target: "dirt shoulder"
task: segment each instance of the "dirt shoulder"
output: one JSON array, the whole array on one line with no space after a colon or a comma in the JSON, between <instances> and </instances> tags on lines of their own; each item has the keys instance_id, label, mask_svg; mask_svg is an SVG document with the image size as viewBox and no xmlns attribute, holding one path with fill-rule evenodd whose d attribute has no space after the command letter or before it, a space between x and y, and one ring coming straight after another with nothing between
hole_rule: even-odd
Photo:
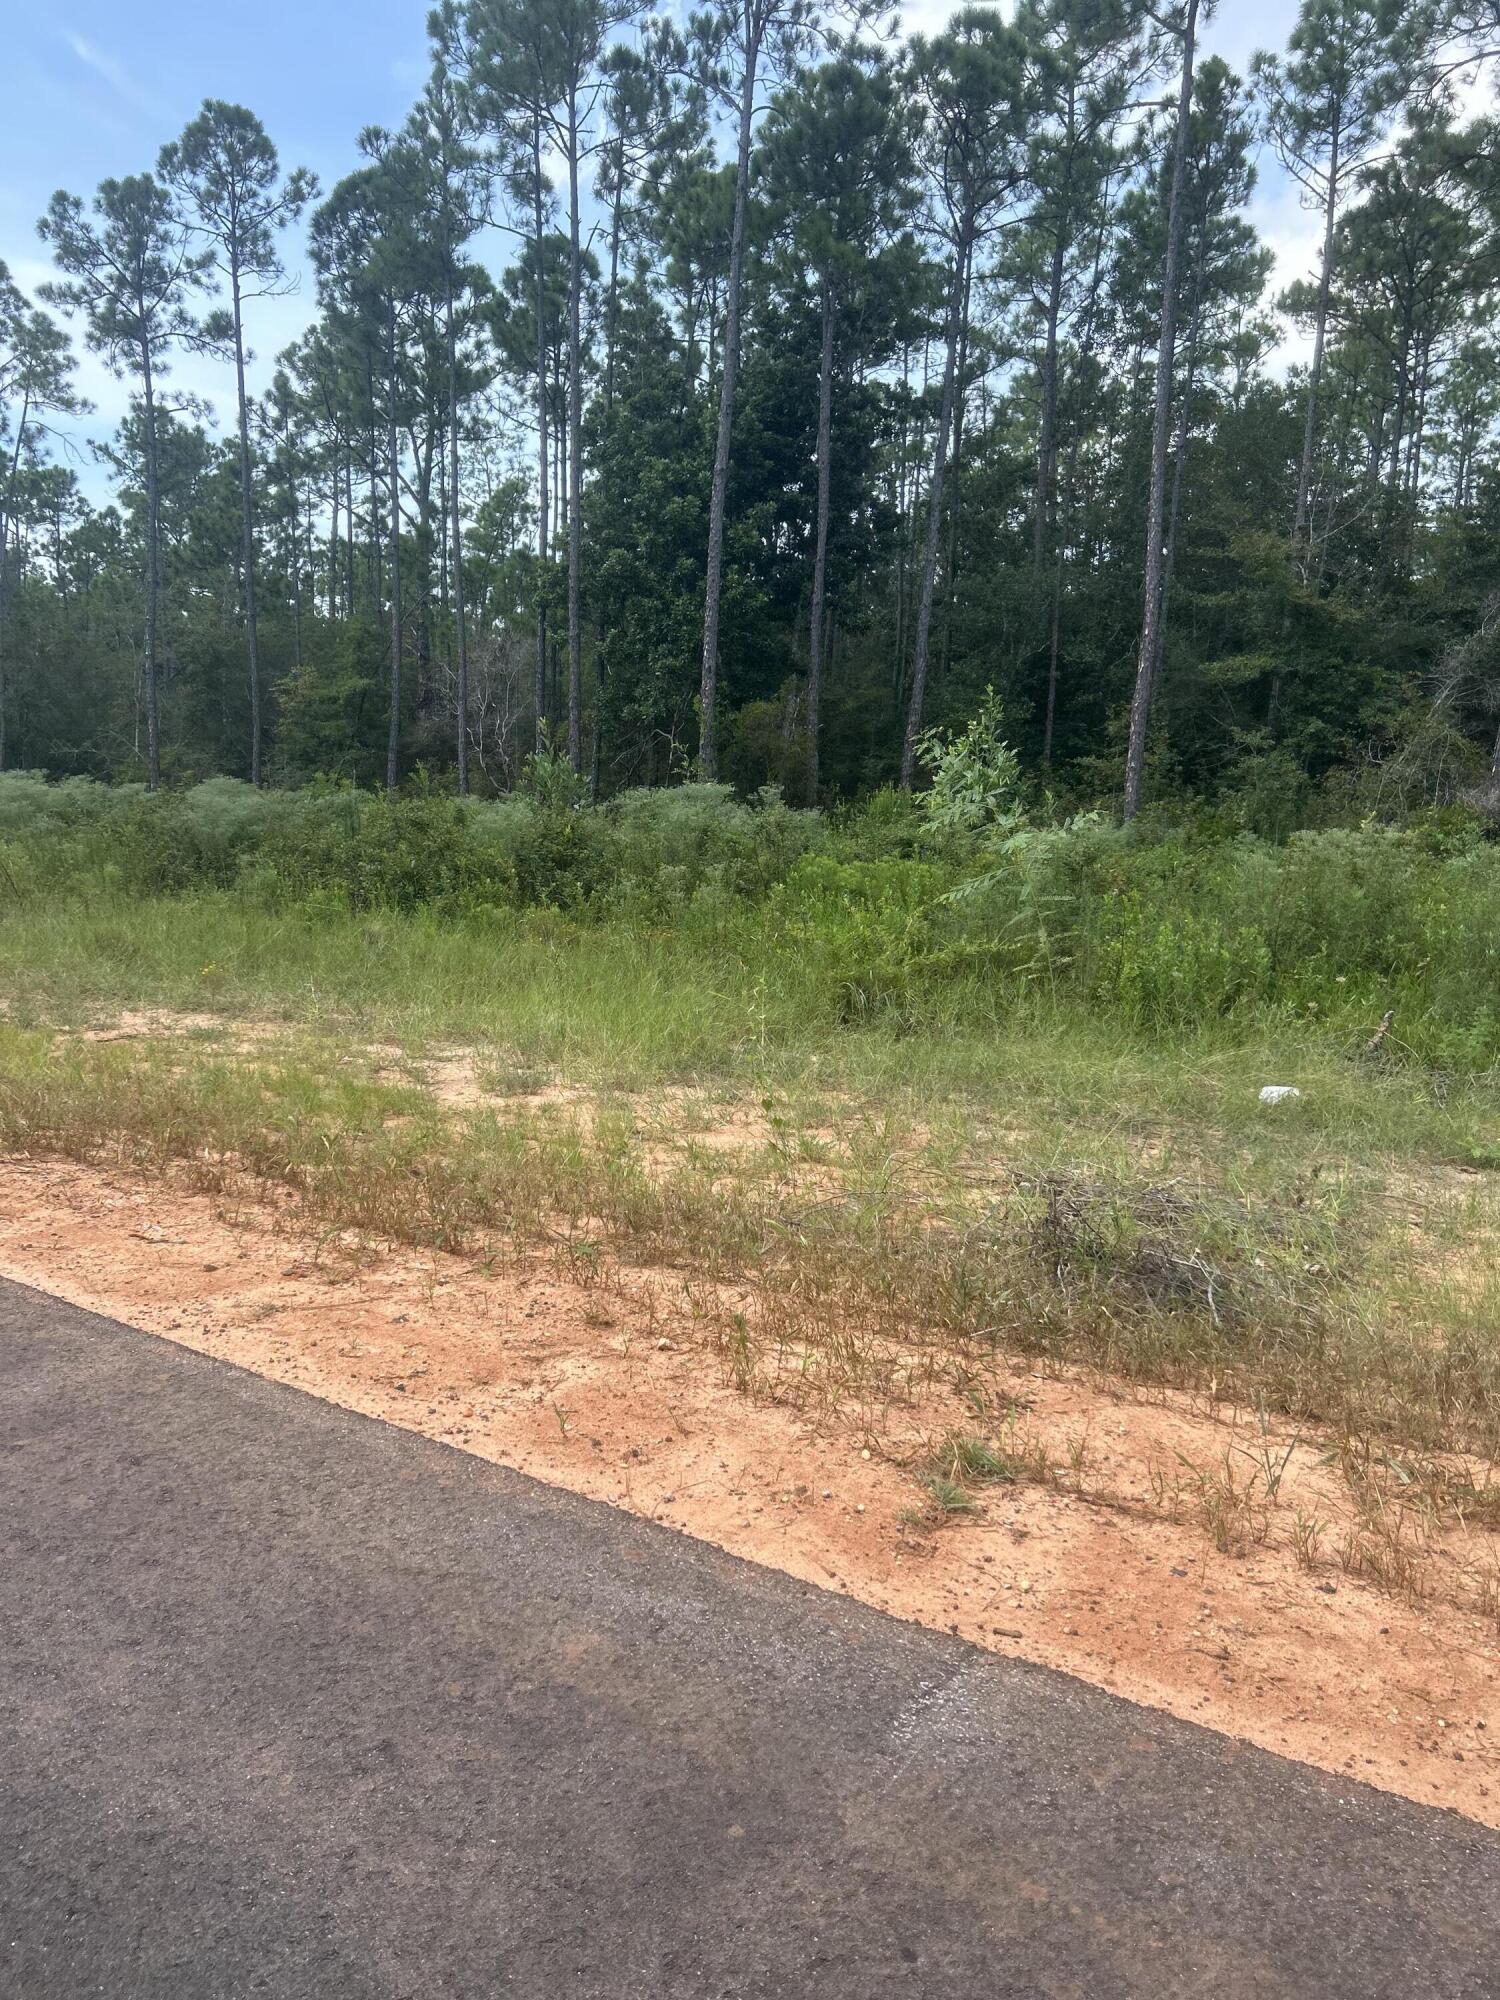
<instances>
[{"instance_id":1,"label":"dirt shoulder","mask_svg":"<svg viewBox=\"0 0 1500 2000\"><path fill-rule=\"evenodd\" d=\"M216 1199L93 1166L0 1161L0 1274L590 1497L604 1500L913 1621L1070 1672L1124 1695L1329 1770L1500 1827L1500 1636L1494 1618L1437 1590L1416 1604L1323 1562L1304 1567L1283 1521L1236 1553L1220 1553L1192 1508L1162 1507L1162 1467L1229 1468L1250 1448L1249 1432L1176 1399L1146 1401L996 1362L996 1392L1011 1398L1059 1468L1055 1484L986 1486L973 1511L935 1529L922 1520L911 1468L915 1439L976 1421L946 1389L904 1415L901 1438L879 1438L734 1388L676 1273L641 1271L576 1282L542 1259L478 1266L460 1259L310 1242L262 1198ZM1313 1454L1299 1449L1303 1509L1319 1502ZM1070 1457L1088 1468L1070 1483Z\"/></svg>"}]
</instances>

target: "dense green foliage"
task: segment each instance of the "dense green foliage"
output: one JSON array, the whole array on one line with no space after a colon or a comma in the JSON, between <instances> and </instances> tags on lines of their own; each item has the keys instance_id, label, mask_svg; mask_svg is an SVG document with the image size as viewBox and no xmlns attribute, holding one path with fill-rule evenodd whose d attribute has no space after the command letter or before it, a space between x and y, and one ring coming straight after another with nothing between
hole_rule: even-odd
<instances>
[{"instance_id":1,"label":"dense green foliage","mask_svg":"<svg viewBox=\"0 0 1500 2000\"><path fill-rule=\"evenodd\" d=\"M1442 816L1402 831L1377 826L1298 833L1282 845L1221 828L1128 833L1094 816L1062 826L1032 826L1005 801L978 826L957 827L927 804L889 792L834 817L788 808L772 793L747 805L722 786L632 791L601 807L528 794L492 802L329 789L282 795L221 778L176 794L10 773L0 780L0 885L18 925L52 901L157 897L213 890L298 918L419 909L488 937L498 954L561 923L666 942L676 954L674 977L713 986L723 965L766 988L787 1020L938 1036L1067 1017L1098 1020L1147 1041L1260 1037L1279 1028L1358 1056L1388 1009L1397 1017L1380 1059L1463 1073L1500 1061L1500 853L1466 817Z\"/></svg>"}]
</instances>

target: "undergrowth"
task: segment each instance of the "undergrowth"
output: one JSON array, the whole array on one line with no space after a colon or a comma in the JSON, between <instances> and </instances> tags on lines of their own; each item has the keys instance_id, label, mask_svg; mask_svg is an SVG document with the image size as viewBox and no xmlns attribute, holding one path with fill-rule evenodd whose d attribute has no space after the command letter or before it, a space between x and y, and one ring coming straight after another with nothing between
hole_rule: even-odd
<instances>
[{"instance_id":1,"label":"undergrowth","mask_svg":"<svg viewBox=\"0 0 1500 2000\"><path fill-rule=\"evenodd\" d=\"M769 1039L793 1022L911 1037L1059 1018L1096 1021L1147 1046L1238 1042L1266 1035L1358 1054L1392 1015L1371 1059L1445 1079L1487 1071L1500 1053L1500 848L1461 817L1398 831L1376 825L1293 834L1284 844L1184 830L1126 831L1091 816L1058 825L1028 819L1016 802L1010 765L967 773L976 748L932 746L939 781L923 800L887 794L840 816L790 810L773 794L745 804L715 785L630 793L597 808L552 789L481 804L425 793L394 799L344 788L273 794L220 778L175 795L11 773L0 776L0 936L23 991L48 968L32 928L55 932L60 904L79 925L164 899L187 899L190 929L218 893L252 925L369 922L388 943L393 914L460 930L474 951L502 955L584 929L601 957L629 945L693 986L730 985ZM224 976L236 976L222 955L198 961Z\"/></svg>"}]
</instances>

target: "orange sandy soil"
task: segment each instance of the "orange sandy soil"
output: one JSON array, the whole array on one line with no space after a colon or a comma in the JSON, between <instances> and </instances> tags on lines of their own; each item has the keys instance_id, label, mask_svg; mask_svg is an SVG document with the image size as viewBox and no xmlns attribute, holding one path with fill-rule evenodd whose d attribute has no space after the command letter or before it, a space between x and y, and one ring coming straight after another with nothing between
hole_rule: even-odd
<instances>
[{"instance_id":1,"label":"orange sandy soil","mask_svg":"<svg viewBox=\"0 0 1500 2000\"><path fill-rule=\"evenodd\" d=\"M1012 1395L1063 1468L1071 1440L1087 1440L1085 1485L987 1487L974 1513L932 1530L910 1518L922 1498L907 1468L919 1436L985 1428L953 1394L935 1389L890 1432L807 1418L792 1403L740 1394L685 1298L680 1273L624 1272L608 1282L575 1283L542 1258L481 1267L457 1258L316 1242L262 1197L232 1201L91 1166L0 1160L0 1273L317 1395L634 1512L898 1615L1074 1674L1129 1697L1340 1774L1500 1826L1500 1631L1456 1586L1473 1543L1437 1548L1428 1598L1416 1605L1350 1577L1331 1558L1308 1571L1293 1556L1292 1505L1319 1512L1330 1558L1349 1516L1311 1444L1296 1447L1284 1494L1242 1556L1218 1554L1200 1524L1164 1514L1147 1466L1245 1467L1258 1433L1227 1411L1141 1398L999 1362L991 1393Z\"/></svg>"}]
</instances>

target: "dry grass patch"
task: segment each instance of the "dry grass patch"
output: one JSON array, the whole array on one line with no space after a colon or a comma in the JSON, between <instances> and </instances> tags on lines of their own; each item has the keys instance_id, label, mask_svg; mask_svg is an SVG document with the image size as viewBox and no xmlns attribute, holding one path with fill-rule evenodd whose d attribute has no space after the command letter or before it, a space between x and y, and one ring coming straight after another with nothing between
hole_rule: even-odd
<instances>
[{"instance_id":1,"label":"dry grass patch","mask_svg":"<svg viewBox=\"0 0 1500 2000\"><path fill-rule=\"evenodd\" d=\"M1496 1595L1489 1538L1500 1521L1493 1470L1500 1431L1500 1340L1440 1285L1416 1285L1412 1214L1430 1218L1420 1255L1433 1263L1492 1200L1468 1186L1459 1211L1447 1183L1422 1207L1410 1168L1392 1201L1368 1168L1317 1159L1270 1186L1201 1129L1188 1146L1127 1156L1101 1145L1087 1166L1057 1156L1066 1134L1055 1124L1011 1129L1015 1155L997 1156L995 1128L962 1103L925 1104L923 1116L825 1087L735 1092L720 1081L632 1093L521 1073L515 1051L354 1044L284 1029L142 1013L80 1035L0 1028L0 1141L10 1152L171 1172L220 1201L271 1192L322 1242L393 1244L472 1259L490 1273L542 1258L571 1282L606 1287L620 1271L653 1271L679 1295L693 1330L739 1395L864 1438L915 1477L925 1496L912 1525L931 1524L981 1507L986 1489L1022 1476L1102 1508L1143 1509L1196 1528L1222 1555L1285 1544L1307 1570L1331 1564L1392 1594L1486 1607ZM1085 1439L1024 1428L988 1400L1015 1362L1143 1398L1184 1398L1235 1433L1218 1451L1167 1449L1095 1468ZM944 1397L983 1422L949 1421L934 1441L922 1414Z\"/></svg>"}]
</instances>

